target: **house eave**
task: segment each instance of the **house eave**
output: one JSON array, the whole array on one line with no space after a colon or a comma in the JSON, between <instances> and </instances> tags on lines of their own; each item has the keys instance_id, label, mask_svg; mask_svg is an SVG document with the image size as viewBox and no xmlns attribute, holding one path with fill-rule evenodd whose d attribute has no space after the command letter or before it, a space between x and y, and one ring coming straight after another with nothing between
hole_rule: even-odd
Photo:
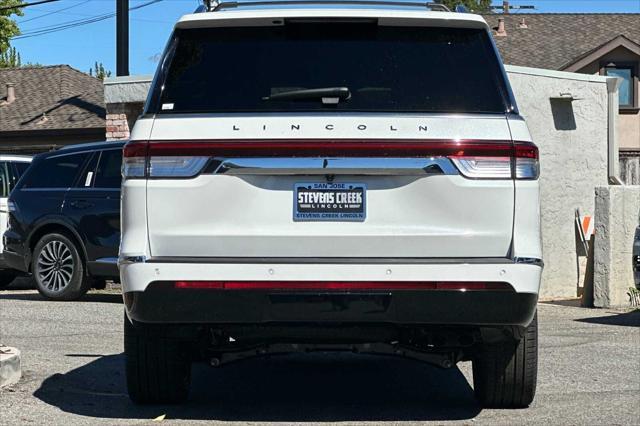
<instances>
[{"instance_id":1,"label":"house eave","mask_svg":"<svg viewBox=\"0 0 640 426\"><path fill-rule=\"evenodd\" d=\"M640 57L640 45L631 40L623 35L619 35L613 39L590 51L564 65L559 69L562 71L573 72L577 72L593 62L598 60L615 49L621 47L625 48Z\"/></svg>"}]
</instances>

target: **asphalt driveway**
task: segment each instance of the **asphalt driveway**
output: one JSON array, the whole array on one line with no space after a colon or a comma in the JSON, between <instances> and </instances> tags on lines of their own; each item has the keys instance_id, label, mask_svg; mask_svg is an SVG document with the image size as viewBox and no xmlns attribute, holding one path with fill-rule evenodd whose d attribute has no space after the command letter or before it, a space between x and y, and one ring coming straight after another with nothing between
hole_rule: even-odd
<instances>
[{"instance_id":1,"label":"asphalt driveway","mask_svg":"<svg viewBox=\"0 0 640 426\"><path fill-rule=\"evenodd\" d=\"M534 404L527 410L482 410L473 399L470 362L448 371L408 360L348 354L314 354L247 360L216 369L202 365L194 368L192 394L189 402L182 406L137 407L128 401L123 375L122 308L119 292L115 291L92 292L79 302L46 302L33 290L0 290L0 342L22 349L23 379L16 385L0 390L0 424L144 424L164 415L164 423L228 422L253 423L276 422L282 424L316 422L381 423L528 424L552 424L619 425L640 424L640 312L583 309L571 304L539 304L541 339L538 391Z\"/></svg>"}]
</instances>

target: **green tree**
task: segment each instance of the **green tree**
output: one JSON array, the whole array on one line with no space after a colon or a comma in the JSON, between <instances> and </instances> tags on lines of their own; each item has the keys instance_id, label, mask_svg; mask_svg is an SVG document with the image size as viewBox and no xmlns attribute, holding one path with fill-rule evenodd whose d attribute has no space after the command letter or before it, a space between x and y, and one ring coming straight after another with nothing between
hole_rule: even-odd
<instances>
[{"instance_id":1,"label":"green tree","mask_svg":"<svg viewBox=\"0 0 640 426\"><path fill-rule=\"evenodd\" d=\"M104 80L104 78L112 76L111 75L111 71L106 70L104 66L101 62L99 64L96 60L94 67L89 70L89 75L94 76L100 80Z\"/></svg>"},{"instance_id":2,"label":"green tree","mask_svg":"<svg viewBox=\"0 0 640 426\"><path fill-rule=\"evenodd\" d=\"M11 7L20 5L24 2L21 0L0 0L0 54L4 54L9 48L9 42L11 38L20 34L20 30L15 21L11 19L12 15L22 16L23 12L20 8L6 9L7 7Z\"/></svg>"},{"instance_id":3,"label":"green tree","mask_svg":"<svg viewBox=\"0 0 640 426\"><path fill-rule=\"evenodd\" d=\"M466 7L470 12L477 13L491 13L491 6L492 0L443 0L438 1L453 10L454 10L457 5L461 5Z\"/></svg>"},{"instance_id":4,"label":"green tree","mask_svg":"<svg viewBox=\"0 0 640 426\"><path fill-rule=\"evenodd\" d=\"M0 52L0 68L17 68L22 66L20 54L16 51L15 47L11 47L4 52Z\"/></svg>"}]
</instances>

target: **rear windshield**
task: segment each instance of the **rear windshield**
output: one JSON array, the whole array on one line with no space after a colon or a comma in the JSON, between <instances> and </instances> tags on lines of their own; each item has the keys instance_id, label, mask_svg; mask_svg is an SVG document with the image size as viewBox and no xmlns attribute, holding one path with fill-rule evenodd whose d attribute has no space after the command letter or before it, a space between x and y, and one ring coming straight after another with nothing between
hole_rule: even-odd
<instances>
[{"instance_id":1,"label":"rear windshield","mask_svg":"<svg viewBox=\"0 0 640 426\"><path fill-rule=\"evenodd\" d=\"M282 26L262 27L190 29L176 31L175 50L167 70L162 93L157 89L148 112L169 113L215 112L332 112L336 111L369 112L445 112L502 113L507 112L506 88L499 62L486 31L481 29L406 27L386 27L375 24L308 23L298 24L288 23ZM272 96L284 92L296 92L321 88L319 96ZM339 87L339 96L325 91ZM333 101L321 98L335 95Z\"/></svg>"}]
</instances>

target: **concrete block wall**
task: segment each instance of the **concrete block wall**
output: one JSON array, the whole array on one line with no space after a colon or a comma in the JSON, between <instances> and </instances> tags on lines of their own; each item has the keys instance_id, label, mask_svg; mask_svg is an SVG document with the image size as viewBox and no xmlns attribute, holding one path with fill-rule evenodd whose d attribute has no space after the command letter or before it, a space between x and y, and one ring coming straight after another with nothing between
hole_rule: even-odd
<instances>
[{"instance_id":1,"label":"concrete block wall","mask_svg":"<svg viewBox=\"0 0 640 426\"><path fill-rule=\"evenodd\" d=\"M594 306L599 307L628 306L629 300L627 293L628 289L635 286L632 258L632 251L636 227L640 226L640 186L607 186L595 188L595 233L593 298Z\"/></svg>"},{"instance_id":2,"label":"concrete block wall","mask_svg":"<svg viewBox=\"0 0 640 426\"><path fill-rule=\"evenodd\" d=\"M575 223L575 210L579 209L582 215L593 215L595 211L594 188L608 185L608 96L606 80L602 77L519 67L507 66L508 75L521 113L525 118L531 134L540 151L540 166L541 216L544 268L541 292L541 298L569 298L578 296L578 288L583 286L584 249L578 238ZM578 101L556 100L562 93L569 93Z\"/></svg>"}]
</instances>

